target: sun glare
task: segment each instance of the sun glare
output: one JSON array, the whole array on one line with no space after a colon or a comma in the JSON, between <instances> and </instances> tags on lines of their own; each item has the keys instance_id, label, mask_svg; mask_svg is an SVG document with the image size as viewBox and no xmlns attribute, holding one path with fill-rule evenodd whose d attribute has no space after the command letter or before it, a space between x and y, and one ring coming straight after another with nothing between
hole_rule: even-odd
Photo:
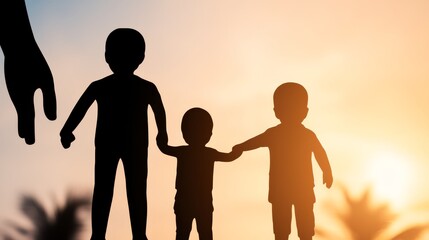
<instances>
[{"instance_id":1,"label":"sun glare","mask_svg":"<svg viewBox=\"0 0 429 240\"><path fill-rule=\"evenodd\" d=\"M409 161L406 157L394 152L380 152L373 157L369 163L369 177L376 197L384 201L388 201L394 208L400 208L405 205L409 197L409 191L412 187L413 170Z\"/></svg>"}]
</instances>

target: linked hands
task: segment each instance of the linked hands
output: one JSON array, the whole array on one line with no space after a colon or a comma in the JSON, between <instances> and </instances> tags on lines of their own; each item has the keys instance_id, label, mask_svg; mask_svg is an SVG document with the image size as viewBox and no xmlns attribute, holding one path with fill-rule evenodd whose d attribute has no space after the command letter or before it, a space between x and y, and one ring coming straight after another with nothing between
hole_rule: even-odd
<instances>
[{"instance_id":1,"label":"linked hands","mask_svg":"<svg viewBox=\"0 0 429 240\"><path fill-rule=\"evenodd\" d=\"M244 151L242 145L240 144L236 144L238 145L233 146L232 151L235 152L241 152L242 153Z\"/></svg>"},{"instance_id":2,"label":"linked hands","mask_svg":"<svg viewBox=\"0 0 429 240\"><path fill-rule=\"evenodd\" d=\"M156 138L157 143L158 147L162 148L168 145L168 136L166 131L159 131Z\"/></svg>"},{"instance_id":3,"label":"linked hands","mask_svg":"<svg viewBox=\"0 0 429 240\"><path fill-rule=\"evenodd\" d=\"M235 145L232 149L231 153L230 153L233 157L235 159L241 156L243 152L243 150Z\"/></svg>"}]
</instances>

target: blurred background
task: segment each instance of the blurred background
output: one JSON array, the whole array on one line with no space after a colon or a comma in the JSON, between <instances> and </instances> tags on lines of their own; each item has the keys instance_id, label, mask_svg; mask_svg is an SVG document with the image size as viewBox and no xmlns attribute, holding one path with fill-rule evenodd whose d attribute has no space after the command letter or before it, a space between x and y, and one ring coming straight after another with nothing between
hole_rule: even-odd
<instances>
[{"instance_id":1,"label":"blurred background","mask_svg":"<svg viewBox=\"0 0 429 240\"><path fill-rule=\"evenodd\" d=\"M35 37L51 68L54 77L58 103L58 120L50 122L43 116L41 92L36 92L36 144L28 147L18 136L16 114L6 90L3 68L0 69L0 235L6 240L18 228L33 229L33 223L20 208L24 205L46 210L48 216L53 216L56 211L70 205L70 196L90 194L93 186L94 140L96 117L96 103L92 106L75 132L76 140L70 149L64 150L60 143L59 132L75 103L89 84L111 73L104 59L104 45L107 35L117 27L135 28L145 36L147 46L146 59L135 73L156 84L162 96L166 110L170 144L176 145L184 144L180 130L181 115L191 107L202 107L211 113L214 121L213 136L208 146L227 152L234 145L261 133L278 122L273 113L272 94L277 86L285 82L300 82L309 92L309 113L304 125L315 132L327 151L333 171L335 185L329 190L323 186L321 169L314 163L316 202L315 206L317 233L315 239L414 239L419 240L428 239L429 197L427 173L429 169L429 114L427 89L429 85L429 1L371 0L353 1L327 0L279 1L275 0L197 1L78 0L70 1L26 0L27 8ZM267 202L269 159L267 148L245 153L233 163L215 163L213 198L215 207L213 229L215 239L229 240L242 239L272 239L271 205ZM153 239L173 239L175 235L175 221L173 209L176 160L160 153L155 144L156 126L150 113L149 175L148 180L148 238ZM117 174L114 199L108 227L108 239L131 239L123 170L120 164ZM84 226L77 239L89 239L90 234L88 210L78 215ZM294 220L290 239L298 239ZM195 227L190 239L198 239Z\"/></svg>"}]
</instances>

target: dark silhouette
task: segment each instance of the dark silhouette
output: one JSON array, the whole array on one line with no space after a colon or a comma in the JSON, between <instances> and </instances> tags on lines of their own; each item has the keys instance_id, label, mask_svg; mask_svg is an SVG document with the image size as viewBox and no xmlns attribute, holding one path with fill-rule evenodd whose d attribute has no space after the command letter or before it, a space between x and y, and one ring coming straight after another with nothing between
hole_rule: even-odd
<instances>
[{"instance_id":1,"label":"dark silhouette","mask_svg":"<svg viewBox=\"0 0 429 240\"><path fill-rule=\"evenodd\" d=\"M330 165L325 151L314 133L302 125L302 121L307 117L308 109L307 105L308 99L308 95L304 87L296 83L289 82L281 85L277 88L274 94L274 108L275 116L280 120L280 124L267 130L263 133L238 145L233 148L242 151L252 150L261 147L268 147L270 152L269 196L269 200L272 204L272 209L273 227L276 240L283 240L287 239L291 231L291 209L294 205L298 234L301 240L313 239L315 224L313 206L315 201L314 190L314 181L311 158L312 160L312 152L323 172L323 181L329 189L333 181Z\"/></svg>"},{"instance_id":2,"label":"dark silhouette","mask_svg":"<svg viewBox=\"0 0 429 240\"><path fill-rule=\"evenodd\" d=\"M4 54L4 69L7 88L11 99L17 112L18 120L18 135L23 138L28 145L35 143L35 131L34 120L35 116L34 103L34 94L36 90L40 88L43 94L43 99L44 113L49 120L56 120L56 99L52 74L47 63L34 38L27 12L24 0L0 0L0 45Z\"/></svg>"},{"instance_id":3,"label":"dark silhouette","mask_svg":"<svg viewBox=\"0 0 429 240\"><path fill-rule=\"evenodd\" d=\"M104 240L113 194L114 184L117 166L120 158L123 163L126 180L126 188L132 229L133 239L138 240L146 239L147 203L146 193L147 181L148 115L148 106L152 106L158 130L157 142L167 144L166 117L161 97L155 85L133 74L139 65L143 62L145 55L145 42L143 36L135 29L121 28L111 32L107 39L105 57L106 61L113 72L113 74L90 84L73 109L60 134L63 146L67 149L75 138L72 132L78 125L93 102L97 100L98 108L98 117L95 138L95 181L92 210L92 240Z\"/></svg>"},{"instance_id":4,"label":"dark silhouette","mask_svg":"<svg viewBox=\"0 0 429 240\"><path fill-rule=\"evenodd\" d=\"M159 147L162 152L166 154L177 158L176 192L174 210L176 217L176 240L188 240L191 231L193 218L196 220L199 239L204 240L209 240L213 239L212 228L212 214L213 210L212 197L214 162L219 161L225 162L232 161L240 156L242 152L236 151L228 153L222 153L212 148L206 147L212 135L213 123L211 116L206 110L199 108L192 108L185 113L182 120L181 128L184 139L188 145L175 147L164 144L160 142Z\"/></svg>"},{"instance_id":5,"label":"dark silhouette","mask_svg":"<svg viewBox=\"0 0 429 240\"><path fill-rule=\"evenodd\" d=\"M21 198L20 209L30 221L32 225L31 228L23 226L14 222L9 222L8 232L2 234L4 240L26 239L39 240L74 240L78 239L79 233L83 230L84 222L80 214L82 210L86 210L91 205L90 196L84 195L67 195L65 204L61 206L57 206L54 210L53 214L49 214L45 207L40 203L38 199L30 195L26 195Z\"/></svg>"}]
</instances>

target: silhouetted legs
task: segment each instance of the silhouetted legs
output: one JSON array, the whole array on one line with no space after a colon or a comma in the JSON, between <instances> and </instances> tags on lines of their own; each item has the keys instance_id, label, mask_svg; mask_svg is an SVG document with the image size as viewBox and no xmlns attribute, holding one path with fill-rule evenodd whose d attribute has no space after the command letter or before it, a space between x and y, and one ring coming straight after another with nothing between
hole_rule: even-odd
<instances>
[{"instance_id":1,"label":"silhouetted legs","mask_svg":"<svg viewBox=\"0 0 429 240\"><path fill-rule=\"evenodd\" d=\"M276 240L287 240L291 230L292 207L292 203L283 203L281 204L277 203L272 205L273 228ZM298 235L301 240L311 240L314 233L315 222L314 218L313 207L312 201L307 203L302 203L294 204L296 222L298 231Z\"/></svg>"},{"instance_id":2,"label":"silhouetted legs","mask_svg":"<svg viewBox=\"0 0 429 240\"><path fill-rule=\"evenodd\" d=\"M185 214L177 214L176 212L176 240L188 240L192 227L192 222L194 218L193 216Z\"/></svg>"},{"instance_id":3,"label":"silhouetted legs","mask_svg":"<svg viewBox=\"0 0 429 240\"><path fill-rule=\"evenodd\" d=\"M119 152L108 148L97 147L95 161L95 178L93 198L92 209L92 233L91 240L105 240L106 230L113 196L115 177L119 159L122 158L125 173L127 194L130 218L133 236L133 240L147 240L146 233L147 211L146 185L147 181L147 148L136 151L126 151L126 153L121 155Z\"/></svg>"},{"instance_id":4,"label":"silhouetted legs","mask_svg":"<svg viewBox=\"0 0 429 240\"><path fill-rule=\"evenodd\" d=\"M190 213L176 213L176 240L188 240L190 233L192 229L192 222L195 217L196 221L197 229L199 236L200 240L213 240L212 227L212 211L209 212L202 212L194 214Z\"/></svg>"},{"instance_id":5,"label":"silhouetted legs","mask_svg":"<svg viewBox=\"0 0 429 240\"><path fill-rule=\"evenodd\" d=\"M197 231L198 231L200 240L211 240L213 239L212 228L212 211L205 213L199 213L196 218Z\"/></svg>"},{"instance_id":6,"label":"silhouetted legs","mask_svg":"<svg viewBox=\"0 0 429 240\"><path fill-rule=\"evenodd\" d=\"M95 152L95 162L94 185L92 208L92 215L91 219L92 223L92 233L91 240L105 240L105 235L113 196L116 173L119 158L119 154L104 148L96 147Z\"/></svg>"},{"instance_id":7,"label":"silhouetted legs","mask_svg":"<svg viewBox=\"0 0 429 240\"><path fill-rule=\"evenodd\" d=\"M127 195L133 238L133 240L147 240L146 234L147 216L147 149L146 148L128 152L122 159L124 167L126 182Z\"/></svg>"},{"instance_id":8,"label":"silhouetted legs","mask_svg":"<svg viewBox=\"0 0 429 240\"><path fill-rule=\"evenodd\" d=\"M278 203L274 204L273 202L272 207L272 213L273 229L275 236L275 240L288 240L289 235L291 231L292 206L292 204L282 204Z\"/></svg>"},{"instance_id":9,"label":"silhouetted legs","mask_svg":"<svg viewBox=\"0 0 429 240\"><path fill-rule=\"evenodd\" d=\"M311 240L315 233L314 231L315 225L315 219L313 211L313 207L314 203L310 202L306 202L308 203L299 203L294 205L295 209L295 215L297 224L298 232L298 236L299 236L301 240Z\"/></svg>"}]
</instances>

